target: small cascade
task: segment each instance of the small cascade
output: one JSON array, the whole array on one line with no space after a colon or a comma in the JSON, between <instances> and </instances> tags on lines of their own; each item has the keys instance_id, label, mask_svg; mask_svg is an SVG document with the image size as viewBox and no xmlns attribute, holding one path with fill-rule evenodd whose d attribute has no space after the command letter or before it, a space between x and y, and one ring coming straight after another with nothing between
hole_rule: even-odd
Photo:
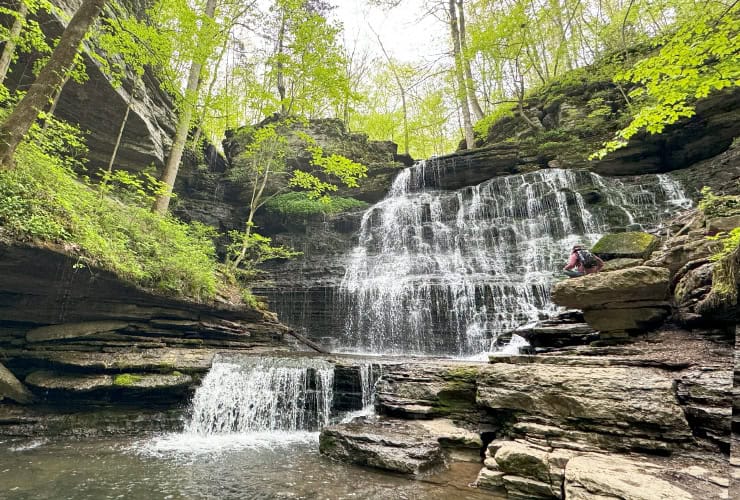
<instances>
[{"instance_id":1,"label":"small cascade","mask_svg":"<svg viewBox=\"0 0 740 500\"><path fill-rule=\"evenodd\" d=\"M686 209L691 208L693 204L692 200L688 198L681 185L668 174L658 174L657 176L660 187L666 195L668 203L682 209Z\"/></svg>"},{"instance_id":2,"label":"small cascade","mask_svg":"<svg viewBox=\"0 0 740 500\"><path fill-rule=\"evenodd\" d=\"M469 356L489 350L492 340L500 333L555 311L548 293L573 244L593 244L603 233L628 229L648 229L656 226L679 206L689 203L679 185L668 176L644 176L619 180L604 178L585 170L546 169L526 174L497 177L475 186L449 191L436 188L446 170L455 166L432 162L423 162L399 172L386 198L366 211L362 219L358 246L351 252L339 293L347 320L341 341L345 351L373 353Z\"/></svg>"},{"instance_id":3,"label":"small cascade","mask_svg":"<svg viewBox=\"0 0 740 500\"><path fill-rule=\"evenodd\" d=\"M334 368L332 364L320 359L305 357L288 358L266 357L260 358L252 357L230 358L217 358L193 398L191 418L185 429L187 433L207 435L214 434L283 431L316 431L328 424L331 414L333 391Z\"/></svg>"}]
</instances>

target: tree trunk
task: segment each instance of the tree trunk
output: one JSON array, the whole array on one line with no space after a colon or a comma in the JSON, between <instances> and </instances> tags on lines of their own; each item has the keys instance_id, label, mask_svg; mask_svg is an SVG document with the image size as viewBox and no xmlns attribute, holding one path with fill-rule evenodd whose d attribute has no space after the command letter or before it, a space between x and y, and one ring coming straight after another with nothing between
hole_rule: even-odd
<instances>
[{"instance_id":1,"label":"tree trunk","mask_svg":"<svg viewBox=\"0 0 740 500\"><path fill-rule=\"evenodd\" d=\"M129 101L123 118L119 130L114 148L108 166L107 170L109 174L111 173L113 168L119 147L120 147L122 136L126 126L132 104L133 98L133 94L132 94Z\"/></svg>"},{"instance_id":2,"label":"tree trunk","mask_svg":"<svg viewBox=\"0 0 740 500\"><path fill-rule=\"evenodd\" d=\"M408 117L406 97L406 92L399 75L394 66L392 60L386 50L379 35L370 27L377 39L384 55L389 64L389 68L393 74L399 89L402 102L402 106L404 127L404 154L408 156L409 154L409 140Z\"/></svg>"},{"instance_id":3,"label":"tree trunk","mask_svg":"<svg viewBox=\"0 0 740 500\"><path fill-rule=\"evenodd\" d=\"M69 80L70 76L68 74L57 90L55 94L51 105L48 111L44 120L43 130L47 129L58 105L64 87Z\"/></svg>"},{"instance_id":4,"label":"tree trunk","mask_svg":"<svg viewBox=\"0 0 740 500\"><path fill-rule=\"evenodd\" d=\"M55 91L62 83L74 63L74 59L81 42L92 24L100 13L107 0L85 0L72 18L48 61L24 97L11 114L0 127L0 168L13 168L13 156L17 147L43 109L52 97Z\"/></svg>"},{"instance_id":5,"label":"tree trunk","mask_svg":"<svg viewBox=\"0 0 740 500\"><path fill-rule=\"evenodd\" d=\"M22 30L28 12L28 8L24 0L19 0L18 15L15 19L11 28L8 39L6 42L1 55L0 56L0 83L4 82L10 67L11 62L14 54L18 38Z\"/></svg>"},{"instance_id":6,"label":"tree trunk","mask_svg":"<svg viewBox=\"0 0 740 500\"><path fill-rule=\"evenodd\" d=\"M475 138L472 126L471 116L466 89L467 88L464 75L460 42L460 36L456 11L456 0L449 0L450 27L453 46L453 54L455 70L455 74L458 86L457 92L459 105L461 109L463 120L463 126L467 149L473 149L475 145Z\"/></svg>"},{"instance_id":7,"label":"tree trunk","mask_svg":"<svg viewBox=\"0 0 740 500\"><path fill-rule=\"evenodd\" d=\"M153 205L152 211L163 215L167 212L171 198L175 180L176 179L192 118L199 88L202 63L198 61L192 61L190 66L188 79L183 101L183 107L181 111L172 147L160 180L165 186L165 192L157 196ZM216 0L208 0L205 9L205 15L210 18L214 18Z\"/></svg>"},{"instance_id":8,"label":"tree trunk","mask_svg":"<svg viewBox=\"0 0 740 500\"><path fill-rule=\"evenodd\" d=\"M459 23L459 33L461 48L461 60L465 71L466 89L468 99L476 121L483 118L484 114L476 95L475 87L475 83L473 78L470 60L467 55L466 26L465 21L463 0L457 0Z\"/></svg>"},{"instance_id":9,"label":"tree trunk","mask_svg":"<svg viewBox=\"0 0 740 500\"><path fill-rule=\"evenodd\" d=\"M284 78L284 67L283 63L284 49L284 41L286 25L286 14L284 11L282 14L280 27L278 35L277 58L276 68L277 88L279 96L282 115L286 115L288 110L285 102L286 96L286 90Z\"/></svg>"}]
</instances>

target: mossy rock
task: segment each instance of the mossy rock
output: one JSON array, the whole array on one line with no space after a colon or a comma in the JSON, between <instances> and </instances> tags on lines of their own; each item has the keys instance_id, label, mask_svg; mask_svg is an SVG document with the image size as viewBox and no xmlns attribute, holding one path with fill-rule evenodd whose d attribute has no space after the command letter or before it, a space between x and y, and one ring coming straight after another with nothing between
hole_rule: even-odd
<instances>
[{"instance_id":1,"label":"mossy rock","mask_svg":"<svg viewBox=\"0 0 740 500\"><path fill-rule=\"evenodd\" d=\"M634 231L636 232L629 232L608 234L604 236L593 246L591 251L604 259L628 258L643 259L647 259L659 243L659 239L655 236L647 233Z\"/></svg>"}]
</instances>

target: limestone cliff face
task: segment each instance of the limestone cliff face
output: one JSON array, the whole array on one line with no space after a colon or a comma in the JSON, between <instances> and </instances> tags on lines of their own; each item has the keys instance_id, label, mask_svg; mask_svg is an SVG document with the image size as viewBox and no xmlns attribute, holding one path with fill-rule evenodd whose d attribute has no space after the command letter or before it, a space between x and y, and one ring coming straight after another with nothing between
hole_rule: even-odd
<instances>
[{"instance_id":1,"label":"limestone cliff face","mask_svg":"<svg viewBox=\"0 0 740 500\"><path fill-rule=\"evenodd\" d=\"M89 56L89 51L97 50L88 44L83 54L88 80L81 84L70 81L65 85L55 113L58 117L80 126L81 130L88 131L89 163L92 171L108 165L127 106L131 102L131 110L123 135L116 163L120 167L131 170L142 170L150 165L161 166L166 158L174 131L176 116L171 98L162 90L153 72L147 70L141 83L135 85L133 77L124 78L121 86L115 88L102 70L99 62ZM11 89L28 87L33 81L31 69L39 54L22 54L11 69L7 84ZM67 20L54 16L45 15L38 20L48 38L58 38L66 25ZM53 0L53 4L67 14L69 20L80 4L82 0ZM132 13L141 13L145 10L147 2L143 0L132 0L124 3ZM108 9L103 15L114 15Z\"/></svg>"},{"instance_id":2,"label":"limestone cliff face","mask_svg":"<svg viewBox=\"0 0 740 500\"><path fill-rule=\"evenodd\" d=\"M220 351L247 353L295 349L287 336L288 328L278 322L274 315L222 301L207 304L160 296L130 285L110 273L87 266L77 266L75 257L56 247L23 246L16 243L0 242L0 361L12 375L0 376L0 396L23 404L35 399L60 404L79 402L106 403L124 403L136 406L182 406L187 400L187 395L210 366L214 355ZM20 381L28 390L17 389Z\"/></svg>"}]
</instances>

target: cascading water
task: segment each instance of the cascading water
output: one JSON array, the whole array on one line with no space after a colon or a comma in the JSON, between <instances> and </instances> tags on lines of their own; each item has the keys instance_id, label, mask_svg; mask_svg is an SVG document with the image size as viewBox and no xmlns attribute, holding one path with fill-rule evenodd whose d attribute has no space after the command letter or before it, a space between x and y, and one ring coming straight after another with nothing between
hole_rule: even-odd
<instances>
[{"instance_id":1,"label":"cascading water","mask_svg":"<svg viewBox=\"0 0 740 500\"><path fill-rule=\"evenodd\" d=\"M665 174L617 181L583 170L548 169L525 174L494 178L481 184L454 191L434 189L435 180L443 175L435 163L423 162L400 172L386 198L366 211L362 220L358 245L352 252L340 290L347 316L343 342L345 351L393 354L421 354L467 356L487 351L493 339L500 333L554 311L548 292L573 243L592 244L607 231L653 227L678 207L691 204L677 183Z\"/></svg>"},{"instance_id":2,"label":"cascading water","mask_svg":"<svg viewBox=\"0 0 740 500\"><path fill-rule=\"evenodd\" d=\"M186 427L186 433L211 434L286 431L317 431L329 422L333 397L334 366L324 360L307 357L285 358L271 357L249 358L217 359L194 396L190 421Z\"/></svg>"}]
</instances>

